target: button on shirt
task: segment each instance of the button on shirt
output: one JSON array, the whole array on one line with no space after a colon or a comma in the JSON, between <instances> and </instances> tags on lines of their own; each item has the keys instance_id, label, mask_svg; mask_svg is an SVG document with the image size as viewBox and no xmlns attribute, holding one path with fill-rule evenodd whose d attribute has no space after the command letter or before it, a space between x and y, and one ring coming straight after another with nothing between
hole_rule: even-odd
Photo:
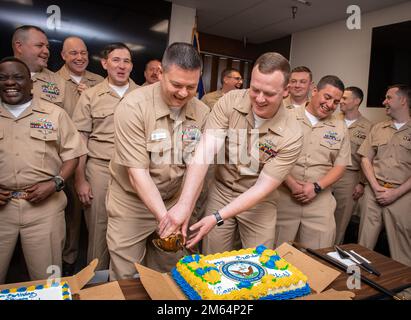
<instances>
[{"instance_id":1,"label":"button on shirt","mask_svg":"<svg viewBox=\"0 0 411 320\"><path fill-rule=\"evenodd\" d=\"M149 169L150 175L160 192L162 199L166 201L173 198L181 188L187 162L194 152L194 148L198 144L205 121L209 112L209 108L196 98L192 98L182 109L177 118L173 115L161 96L160 82L135 90L125 97L119 105L114 116L116 145L113 159L110 163L110 171L112 176L126 192L136 193L130 183L126 168L138 168Z\"/></svg>"},{"instance_id":2,"label":"button on shirt","mask_svg":"<svg viewBox=\"0 0 411 320\"><path fill-rule=\"evenodd\" d=\"M376 178L386 182L399 185L404 183L411 175L411 121L409 121L397 131L392 120L388 120L374 125L364 142L358 150L359 155L373 159L372 162Z\"/></svg>"},{"instance_id":3,"label":"button on shirt","mask_svg":"<svg viewBox=\"0 0 411 320\"><path fill-rule=\"evenodd\" d=\"M84 91L77 104L73 116L73 120L78 130L89 133L88 146L89 152L88 157L110 161L114 153L114 113L118 105L122 99L109 85L107 77L104 81L97 85ZM129 86L126 95L138 87L133 80L129 79Z\"/></svg>"},{"instance_id":4,"label":"button on shirt","mask_svg":"<svg viewBox=\"0 0 411 320\"><path fill-rule=\"evenodd\" d=\"M248 89L229 91L216 103L205 126L208 131L217 134L224 131L226 137L224 150L226 158L224 164L219 164L219 154L217 157L216 180L230 190L239 194L244 192L254 185L261 171L281 182L285 179L298 157L302 146L302 135L300 126L290 112L286 112L282 104L274 118L266 120L257 130L255 126L255 120L252 111Z\"/></svg>"},{"instance_id":5,"label":"button on shirt","mask_svg":"<svg viewBox=\"0 0 411 320\"><path fill-rule=\"evenodd\" d=\"M32 104L21 114L16 118L0 103L0 188L7 190L21 190L37 183L49 180L54 176L58 175L63 162L87 154L87 149L73 123L65 111L57 106L40 99L33 99Z\"/></svg>"}]
</instances>

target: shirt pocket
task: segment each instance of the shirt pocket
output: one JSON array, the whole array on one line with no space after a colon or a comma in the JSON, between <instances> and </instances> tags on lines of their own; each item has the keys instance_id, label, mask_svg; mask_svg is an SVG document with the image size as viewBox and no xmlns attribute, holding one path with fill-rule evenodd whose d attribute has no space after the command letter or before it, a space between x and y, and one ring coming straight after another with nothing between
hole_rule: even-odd
<instances>
[{"instance_id":1,"label":"shirt pocket","mask_svg":"<svg viewBox=\"0 0 411 320\"><path fill-rule=\"evenodd\" d=\"M147 141L146 145L146 149L149 154L150 160L150 167L162 166L167 165L171 165L172 163L172 147L170 142L167 138L163 140L153 141Z\"/></svg>"},{"instance_id":2,"label":"shirt pocket","mask_svg":"<svg viewBox=\"0 0 411 320\"><path fill-rule=\"evenodd\" d=\"M59 157L58 152L59 148L58 141L58 136L57 131L53 130L41 129L33 128L29 130L31 139L29 147L32 151L31 155L38 161L42 162L43 166L48 166L52 164L53 160Z\"/></svg>"},{"instance_id":3,"label":"shirt pocket","mask_svg":"<svg viewBox=\"0 0 411 320\"><path fill-rule=\"evenodd\" d=\"M407 164L411 164L411 142L409 141L404 141L400 143L399 150L399 161L402 163Z\"/></svg>"}]
</instances>

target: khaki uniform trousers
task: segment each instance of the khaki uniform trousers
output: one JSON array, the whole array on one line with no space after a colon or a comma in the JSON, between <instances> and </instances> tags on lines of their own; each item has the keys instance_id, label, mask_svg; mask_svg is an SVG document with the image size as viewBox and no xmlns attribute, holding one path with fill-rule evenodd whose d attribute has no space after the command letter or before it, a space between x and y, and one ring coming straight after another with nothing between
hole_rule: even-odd
<instances>
[{"instance_id":1,"label":"khaki uniform trousers","mask_svg":"<svg viewBox=\"0 0 411 320\"><path fill-rule=\"evenodd\" d=\"M342 178L333 185L332 188L333 195L336 200L336 209L334 213L335 220L336 226L336 235L335 244L339 245L343 243L344 238L346 230L351 218L355 206L357 202L353 199L352 195L355 187L359 181L359 171L350 170L346 170Z\"/></svg>"},{"instance_id":2,"label":"khaki uniform trousers","mask_svg":"<svg viewBox=\"0 0 411 320\"><path fill-rule=\"evenodd\" d=\"M186 254L182 251L175 253L171 253L161 252L152 246L152 250L157 250L156 254L152 253L151 260L147 262L144 261L146 253L147 243L152 235L156 230L158 223L154 216L136 195L124 191L115 180L111 179L109 183L110 184L106 199L106 206L108 215L107 236L107 243L110 256L110 281L131 278L138 274L133 263L145 264L152 269L158 267L157 271L170 271L176 265L177 261ZM166 208L169 209L177 201L174 201ZM149 265L151 261L155 265Z\"/></svg>"},{"instance_id":3,"label":"khaki uniform trousers","mask_svg":"<svg viewBox=\"0 0 411 320\"><path fill-rule=\"evenodd\" d=\"M238 240L236 240L236 231L240 236L242 247L247 248L255 247L262 244L271 249L274 247L274 236L275 232L277 211L276 207L276 203L274 199L270 199L261 202L251 209L239 214L232 218L225 220L223 225L214 227L204 238L202 244L202 253L206 255L216 253L234 250L238 248ZM206 210L206 215L211 215L217 210L219 210L239 196L217 182L212 185L209 195Z\"/></svg>"},{"instance_id":4,"label":"khaki uniform trousers","mask_svg":"<svg viewBox=\"0 0 411 320\"><path fill-rule=\"evenodd\" d=\"M74 264L77 260L79 247L80 235L82 216L82 207L81 203L78 198L74 185L74 180L72 176L66 181L66 186L64 190L67 198L67 206L65 210L66 232L66 236L65 245L63 251L63 261L70 264Z\"/></svg>"},{"instance_id":5,"label":"khaki uniform trousers","mask_svg":"<svg viewBox=\"0 0 411 320\"><path fill-rule=\"evenodd\" d=\"M275 241L276 247L280 246L283 242L296 241L309 248L316 249L333 246L335 238L335 223L334 212L336 207L336 203L335 199L332 195L330 188L324 190L319 194L314 199L310 204L302 205L296 201L292 197L288 189L284 186L280 186L279 190L280 198L279 197L277 224Z\"/></svg>"},{"instance_id":6,"label":"khaki uniform trousers","mask_svg":"<svg viewBox=\"0 0 411 320\"><path fill-rule=\"evenodd\" d=\"M86 177L91 187L93 198L90 206L84 209L85 219L88 231L88 240L87 263L90 263L93 259L97 258L100 260L95 270L104 270L109 268L109 255L107 247L106 235L107 227L107 214L105 201L110 178L109 165L109 161L101 160L93 158L88 158L86 165Z\"/></svg>"},{"instance_id":7,"label":"khaki uniform trousers","mask_svg":"<svg viewBox=\"0 0 411 320\"><path fill-rule=\"evenodd\" d=\"M380 206L376 201L374 193L369 185L365 187L363 207L362 205L361 219L359 233L359 244L373 250L377 242L380 232L385 225L391 257L395 260L411 267L411 216L410 212L411 196L411 192L407 193L393 203L385 207Z\"/></svg>"},{"instance_id":8,"label":"khaki uniform trousers","mask_svg":"<svg viewBox=\"0 0 411 320\"><path fill-rule=\"evenodd\" d=\"M47 270L51 266L57 266L61 273L62 261L62 253L65 237L65 225L64 210L67 203L66 197L63 192L57 192L38 204L33 204L23 199L11 199L9 203L0 207L0 284L4 283L8 269L19 235L21 239L22 248L28 270L31 280L39 280L46 279L52 275L58 275L54 269Z\"/></svg>"}]
</instances>

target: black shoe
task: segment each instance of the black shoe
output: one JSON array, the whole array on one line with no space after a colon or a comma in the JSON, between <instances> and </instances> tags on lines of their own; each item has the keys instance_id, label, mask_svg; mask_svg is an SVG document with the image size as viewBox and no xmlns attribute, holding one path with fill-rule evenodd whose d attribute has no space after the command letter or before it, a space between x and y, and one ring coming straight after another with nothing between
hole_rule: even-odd
<instances>
[{"instance_id":1,"label":"black shoe","mask_svg":"<svg viewBox=\"0 0 411 320\"><path fill-rule=\"evenodd\" d=\"M72 276L74 273L75 268L75 264L70 264L63 261L63 269L62 276L65 277Z\"/></svg>"}]
</instances>

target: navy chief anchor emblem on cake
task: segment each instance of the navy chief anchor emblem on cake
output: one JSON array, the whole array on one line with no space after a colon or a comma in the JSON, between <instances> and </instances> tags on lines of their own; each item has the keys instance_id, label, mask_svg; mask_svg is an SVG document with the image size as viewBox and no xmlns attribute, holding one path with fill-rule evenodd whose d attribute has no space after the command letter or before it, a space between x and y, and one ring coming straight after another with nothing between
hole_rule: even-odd
<instances>
[{"instance_id":1,"label":"navy chief anchor emblem on cake","mask_svg":"<svg viewBox=\"0 0 411 320\"><path fill-rule=\"evenodd\" d=\"M260 281L263 276L264 276L266 272L262 267L255 263L250 261L232 261L223 265L221 269L222 272L226 277L235 281L244 282L248 282L250 283Z\"/></svg>"}]
</instances>

